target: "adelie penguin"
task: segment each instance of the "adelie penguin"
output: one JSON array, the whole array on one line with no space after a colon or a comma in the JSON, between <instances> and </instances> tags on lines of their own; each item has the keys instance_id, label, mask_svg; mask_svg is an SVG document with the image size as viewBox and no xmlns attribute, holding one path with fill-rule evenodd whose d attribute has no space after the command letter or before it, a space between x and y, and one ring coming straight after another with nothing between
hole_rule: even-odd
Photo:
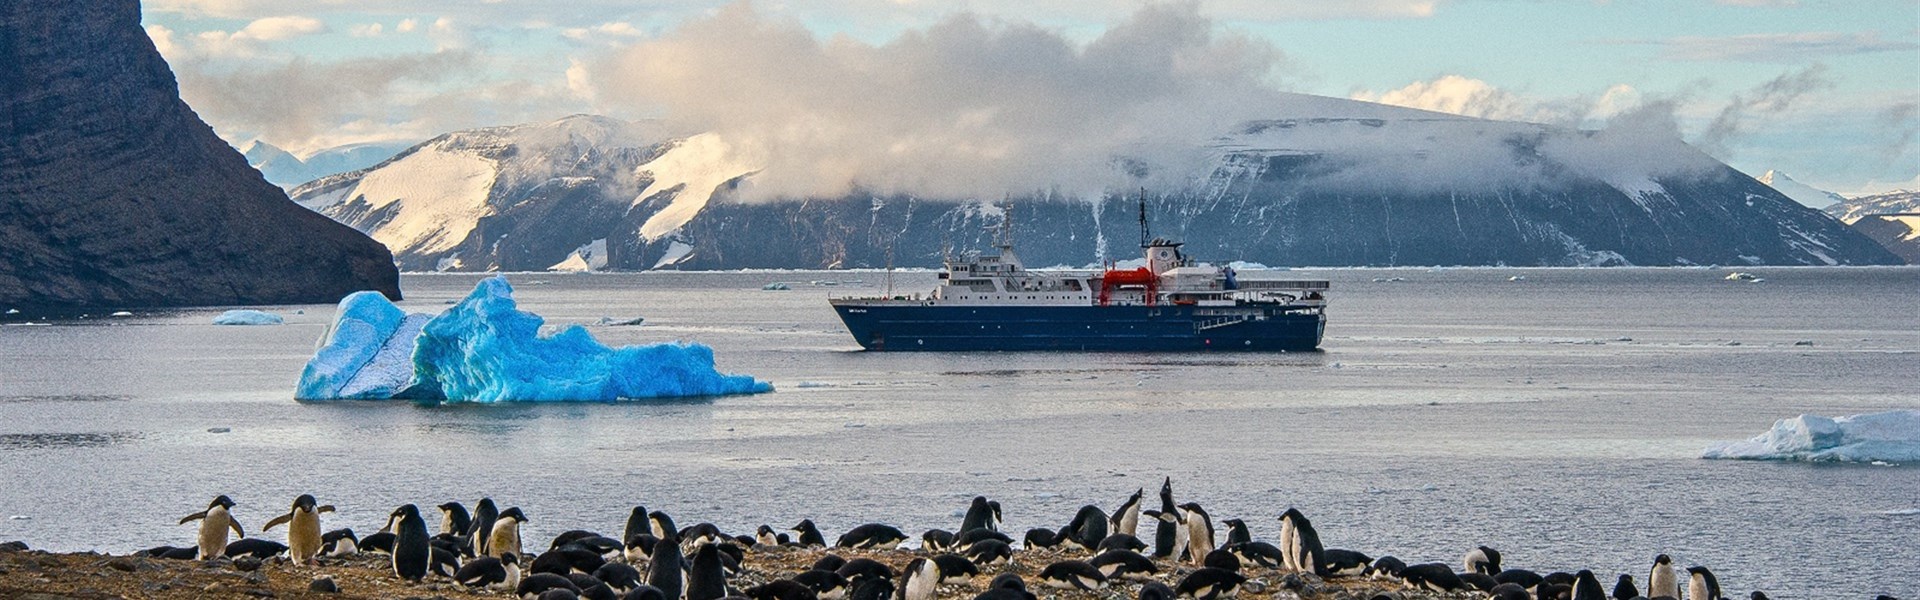
<instances>
[{"instance_id":1,"label":"adelie penguin","mask_svg":"<svg viewBox=\"0 0 1920 600\"><path fill-rule=\"evenodd\" d=\"M790 579L779 579L743 590L743 595L753 600L818 600L819 597L814 589L806 585Z\"/></svg>"},{"instance_id":2,"label":"adelie penguin","mask_svg":"<svg viewBox=\"0 0 1920 600\"><path fill-rule=\"evenodd\" d=\"M200 521L197 542L197 559L206 560L222 556L228 543L227 533L230 529L236 537L244 538L245 534L240 524L232 517L230 510L235 504L227 495L219 495L210 502L207 509L181 518L179 524Z\"/></svg>"},{"instance_id":3,"label":"adelie penguin","mask_svg":"<svg viewBox=\"0 0 1920 600\"><path fill-rule=\"evenodd\" d=\"M1668 597L1676 599L1680 597L1680 590L1674 567L1671 558L1665 554L1659 554L1655 558L1647 580L1648 585L1647 594L1650 598Z\"/></svg>"},{"instance_id":4,"label":"adelie penguin","mask_svg":"<svg viewBox=\"0 0 1920 600\"><path fill-rule=\"evenodd\" d=\"M486 554L490 547L490 538L499 514L498 508L490 498L482 498L476 504L469 527L466 533L470 541L472 550L477 554Z\"/></svg>"},{"instance_id":5,"label":"adelie penguin","mask_svg":"<svg viewBox=\"0 0 1920 600\"><path fill-rule=\"evenodd\" d=\"M990 531L998 531L998 519L994 505L983 496L976 496L972 500L963 518L959 533L963 534L976 529L984 529Z\"/></svg>"},{"instance_id":6,"label":"adelie penguin","mask_svg":"<svg viewBox=\"0 0 1920 600\"><path fill-rule=\"evenodd\" d=\"M1005 573L994 578L989 584L987 590L975 596L973 600L1035 600L1036 596L1028 590L1025 583L1018 575L1011 573Z\"/></svg>"},{"instance_id":7,"label":"adelie penguin","mask_svg":"<svg viewBox=\"0 0 1920 600\"><path fill-rule=\"evenodd\" d=\"M1155 540L1153 558L1178 558L1176 554L1184 544L1184 540L1179 537L1184 534L1185 528L1178 521L1178 510L1173 498L1170 477L1167 477L1159 493L1162 507L1157 511L1143 511L1143 514L1156 518Z\"/></svg>"},{"instance_id":8,"label":"adelie penguin","mask_svg":"<svg viewBox=\"0 0 1920 600\"><path fill-rule=\"evenodd\" d=\"M1284 567L1293 571L1323 575L1324 559L1324 549L1311 522L1298 509L1290 508L1281 516L1282 526L1282 549Z\"/></svg>"},{"instance_id":9,"label":"adelie penguin","mask_svg":"<svg viewBox=\"0 0 1920 600\"><path fill-rule=\"evenodd\" d=\"M863 581L873 579L892 580L896 575L892 568L876 560L864 558L856 558L848 561L836 570L836 573L844 577L853 584L856 590Z\"/></svg>"},{"instance_id":10,"label":"adelie penguin","mask_svg":"<svg viewBox=\"0 0 1920 600\"><path fill-rule=\"evenodd\" d=\"M903 569L895 600L933 600L941 579L939 564L927 558L914 558Z\"/></svg>"},{"instance_id":11,"label":"adelie penguin","mask_svg":"<svg viewBox=\"0 0 1920 600\"><path fill-rule=\"evenodd\" d=\"M801 548L825 547L826 543L823 536L815 524L809 519L804 519L791 529L798 535L794 542Z\"/></svg>"},{"instance_id":12,"label":"adelie penguin","mask_svg":"<svg viewBox=\"0 0 1920 600\"><path fill-rule=\"evenodd\" d=\"M1284 562L1283 552L1277 547L1269 543L1257 541L1230 545L1225 548L1238 556L1243 564L1249 564L1262 568L1280 568Z\"/></svg>"},{"instance_id":13,"label":"adelie penguin","mask_svg":"<svg viewBox=\"0 0 1920 600\"><path fill-rule=\"evenodd\" d=\"M1637 587L1632 576L1628 574L1620 574L1612 592L1611 597L1617 600L1630 600L1641 597Z\"/></svg>"},{"instance_id":14,"label":"adelie penguin","mask_svg":"<svg viewBox=\"0 0 1920 600\"><path fill-rule=\"evenodd\" d=\"M652 535L658 538L673 536L679 539L680 532L675 526L673 519L665 512L656 510L649 513L649 525Z\"/></svg>"},{"instance_id":15,"label":"adelie penguin","mask_svg":"<svg viewBox=\"0 0 1920 600\"><path fill-rule=\"evenodd\" d=\"M1324 551L1323 567L1325 572L1323 576L1328 577L1350 577L1362 575L1366 573L1372 561L1370 557L1362 553L1354 551L1337 549L1329 549Z\"/></svg>"},{"instance_id":16,"label":"adelie penguin","mask_svg":"<svg viewBox=\"0 0 1920 600\"><path fill-rule=\"evenodd\" d=\"M351 528L343 528L326 532L322 536L322 553L331 557L349 556L359 553L359 540Z\"/></svg>"},{"instance_id":17,"label":"adelie penguin","mask_svg":"<svg viewBox=\"0 0 1920 600\"><path fill-rule=\"evenodd\" d=\"M1142 586L1137 596L1137 600L1175 600L1176 594L1173 589L1158 581L1148 583Z\"/></svg>"},{"instance_id":18,"label":"adelie penguin","mask_svg":"<svg viewBox=\"0 0 1920 600\"><path fill-rule=\"evenodd\" d=\"M943 585L956 585L966 582L979 575L980 571L975 564L966 558L956 554L941 554L931 558L938 568L940 579L939 583Z\"/></svg>"},{"instance_id":19,"label":"adelie penguin","mask_svg":"<svg viewBox=\"0 0 1920 600\"><path fill-rule=\"evenodd\" d=\"M1110 517L1110 533L1115 535L1123 534L1137 539L1137 527L1141 509L1140 505L1143 497L1144 488L1139 488L1116 509Z\"/></svg>"},{"instance_id":20,"label":"adelie penguin","mask_svg":"<svg viewBox=\"0 0 1920 600\"><path fill-rule=\"evenodd\" d=\"M520 532L520 525L528 521L525 515L518 507L512 507L500 513L487 540L485 555L500 557L506 553L523 554Z\"/></svg>"},{"instance_id":21,"label":"adelie penguin","mask_svg":"<svg viewBox=\"0 0 1920 600\"><path fill-rule=\"evenodd\" d=\"M459 502L446 502L436 507L442 514L440 533L458 536L466 536L472 527L472 518L466 507Z\"/></svg>"},{"instance_id":22,"label":"adelie penguin","mask_svg":"<svg viewBox=\"0 0 1920 600\"><path fill-rule=\"evenodd\" d=\"M726 577L719 548L715 544L707 543L700 546L695 552L687 577L685 600L718 600L728 595L725 581Z\"/></svg>"},{"instance_id":23,"label":"adelie penguin","mask_svg":"<svg viewBox=\"0 0 1920 600\"><path fill-rule=\"evenodd\" d=\"M1213 567L1203 567L1188 574L1175 589L1176 596L1192 598L1196 600L1214 600L1218 598L1230 598L1236 595L1240 586L1247 581L1246 577L1238 573Z\"/></svg>"},{"instance_id":24,"label":"adelie penguin","mask_svg":"<svg viewBox=\"0 0 1920 600\"><path fill-rule=\"evenodd\" d=\"M1463 564L1464 572L1471 573L1480 573L1488 575L1497 575L1502 569L1500 552L1484 545L1466 553L1463 558Z\"/></svg>"},{"instance_id":25,"label":"adelie penguin","mask_svg":"<svg viewBox=\"0 0 1920 600\"><path fill-rule=\"evenodd\" d=\"M430 565L431 551L427 527L416 506L412 504L406 504L394 510L390 515L386 529L394 531L395 541L391 556L391 565L395 575L404 580L419 581L427 574Z\"/></svg>"},{"instance_id":26,"label":"adelie penguin","mask_svg":"<svg viewBox=\"0 0 1920 600\"><path fill-rule=\"evenodd\" d=\"M1107 584L1105 575L1097 568L1085 561L1069 560L1051 563L1039 573L1038 577L1043 584L1058 589L1093 591L1105 589Z\"/></svg>"},{"instance_id":27,"label":"adelie penguin","mask_svg":"<svg viewBox=\"0 0 1920 600\"><path fill-rule=\"evenodd\" d=\"M1195 564L1200 564L1206 555L1215 549L1214 538L1214 528L1209 514L1196 502L1179 505L1188 529L1188 553Z\"/></svg>"},{"instance_id":28,"label":"adelie penguin","mask_svg":"<svg viewBox=\"0 0 1920 600\"><path fill-rule=\"evenodd\" d=\"M1594 574L1589 570L1582 570L1576 573L1572 589L1572 600L1608 600L1605 589Z\"/></svg>"},{"instance_id":29,"label":"adelie penguin","mask_svg":"<svg viewBox=\"0 0 1920 600\"><path fill-rule=\"evenodd\" d=\"M956 548L956 537L950 532L939 529L930 529L923 533L921 537L923 549L929 552L945 552Z\"/></svg>"},{"instance_id":30,"label":"adelie penguin","mask_svg":"<svg viewBox=\"0 0 1920 600\"><path fill-rule=\"evenodd\" d=\"M898 529L891 526L877 523L871 523L858 526L844 534L838 539L836 546L840 548L864 549L891 548L907 540L907 536Z\"/></svg>"},{"instance_id":31,"label":"adelie penguin","mask_svg":"<svg viewBox=\"0 0 1920 600\"><path fill-rule=\"evenodd\" d=\"M1688 600L1720 600L1722 596L1720 587L1713 573L1705 567L1695 566L1687 569L1689 580L1687 596Z\"/></svg>"},{"instance_id":32,"label":"adelie penguin","mask_svg":"<svg viewBox=\"0 0 1920 600\"><path fill-rule=\"evenodd\" d=\"M1011 546L1005 542L995 539L986 539L968 546L963 553L966 557L977 565L990 567L1005 565L1011 562L1013 554Z\"/></svg>"},{"instance_id":33,"label":"adelie penguin","mask_svg":"<svg viewBox=\"0 0 1920 600\"><path fill-rule=\"evenodd\" d=\"M607 562L592 572L592 576L601 581L617 592L625 594L644 585L644 576L634 567L627 564L615 562Z\"/></svg>"},{"instance_id":34,"label":"adelie penguin","mask_svg":"<svg viewBox=\"0 0 1920 600\"><path fill-rule=\"evenodd\" d=\"M462 586L492 590L502 589L511 590L518 587L521 577L521 573L517 555L510 553L501 557L485 557L477 558L461 566L454 575L454 580Z\"/></svg>"},{"instance_id":35,"label":"adelie penguin","mask_svg":"<svg viewBox=\"0 0 1920 600\"><path fill-rule=\"evenodd\" d=\"M1137 552L1147 550L1147 545L1131 535L1123 533L1114 533L1101 540L1095 550L1097 552L1104 552L1114 550L1127 550Z\"/></svg>"},{"instance_id":36,"label":"adelie penguin","mask_svg":"<svg viewBox=\"0 0 1920 600\"><path fill-rule=\"evenodd\" d=\"M683 568L684 560L676 537L671 535L658 539L652 553L648 571L647 584L660 590L670 600L678 600L682 598L685 582Z\"/></svg>"},{"instance_id":37,"label":"adelie penguin","mask_svg":"<svg viewBox=\"0 0 1920 600\"><path fill-rule=\"evenodd\" d=\"M786 541L781 534L775 531L772 527L763 524L759 526L756 532L755 539L757 544L771 547L784 545Z\"/></svg>"},{"instance_id":38,"label":"adelie penguin","mask_svg":"<svg viewBox=\"0 0 1920 600\"><path fill-rule=\"evenodd\" d=\"M1109 579L1121 579L1133 581L1150 581L1154 575L1158 573L1158 568L1150 559L1134 551L1120 549L1105 552L1092 558L1089 563L1101 571L1103 575Z\"/></svg>"},{"instance_id":39,"label":"adelie penguin","mask_svg":"<svg viewBox=\"0 0 1920 600\"><path fill-rule=\"evenodd\" d=\"M820 600L840 600L849 592L850 584L846 578L839 575L834 571L814 569L794 575L792 580L812 588Z\"/></svg>"},{"instance_id":40,"label":"adelie penguin","mask_svg":"<svg viewBox=\"0 0 1920 600\"><path fill-rule=\"evenodd\" d=\"M637 505L632 508L627 519L620 539L624 541L632 539L636 535L645 534L652 535L649 513L643 505Z\"/></svg>"},{"instance_id":41,"label":"adelie penguin","mask_svg":"<svg viewBox=\"0 0 1920 600\"><path fill-rule=\"evenodd\" d=\"M1400 570L1400 577L1407 586L1438 592L1449 592L1463 589L1467 586L1449 566L1439 563L1428 563L1408 566Z\"/></svg>"},{"instance_id":42,"label":"adelie penguin","mask_svg":"<svg viewBox=\"0 0 1920 600\"><path fill-rule=\"evenodd\" d=\"M299 564L315 564L323 545L322 532L319 517L321 513L333 512L335 508L330 505L317 505L317 500L311 495L303 494L295 499L288 513L275 517L261 529L266 532L281 524L288 524L287 546L289 554L293 561Z\"/></svg>"}]
</instances>

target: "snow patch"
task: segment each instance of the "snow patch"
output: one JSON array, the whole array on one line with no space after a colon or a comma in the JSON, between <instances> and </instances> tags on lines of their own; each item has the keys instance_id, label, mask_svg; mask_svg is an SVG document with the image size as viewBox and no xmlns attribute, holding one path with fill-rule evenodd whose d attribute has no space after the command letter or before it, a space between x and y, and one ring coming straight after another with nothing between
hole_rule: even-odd
<instances>
[{"instance_id":1,"label":"snow patch","mask_svg":"<svg viewBox=\"0 0 1920 600\"><path fill-rule=\"evenodd\" d=\"M692 246L677 240L671 242L668 248L663 255L650 269L658 269L675 264L685 259L694 251Z\"/></svg>"},{"instance_id":2,"label":"snow patch","mask_svg":"<svg viewBox=\"0 0 1920 600\"><path fill-rule=\"evenodd\" d=\"M733 148L716 134L706 133L687 138L651 161L636 168L637 174L650 177L652 181L636 195L633 204L638 205L652 193L659 193L679 187L669 205L657 212L642 224L640 231L642 239L649 242L657 240L674 231L691 220L707 205L716 189L730 181L757 171L759 167L740 160L734 154Z\"/></svg>"},{"instance_id":3,"label":"snow patch","mask_svg":"<svg viewBox=\"0 0 1920 600\"><path fill-rule=\"evenodd\" d=\"M607 244L605 238L600 238L579 247L569 254L568 258L551 266L546 270L553 271L570 271L574 272L595 271L604 269L607 263Z\"/></svg>"},{"instance_id":4,"label":"snow patch","mask_svg":"<svg viewBox=\"0 0 1920 600\"><path fill-rule=\"evenodd\" d=\"M279 325L284 323L284 319L279 315L263 311L247 309L227 310L214 318L211 322L216 325Z\"/></svg>"},{"instance_id":5,"label":"snow patch","mask_svg":"<svg viewBox=\"0 0 1920 600\"><path fill-rule=\"evenodd\" d=\"M1816 415L1802 415L1796 418L1779 420L1769 431L1744 441L1716 443L1705 450L1701 458L1716 459L1780 460L1815 462L1869 462L1878 461L1909 462L1920 461L1920 410L1899 410L1895 411L1829 418Z\"/></svg>"},{"instance_id":6,"label":"snow patch","mask_svg":"<svg viewBox=\"0 0 1920 600\"><path fill-rule=\"evenodd\" d=\"M408 315L376 293L361 291L344 299L322 346L304 370L295 398L302 400L349 399L403 399L444 402L589 401L771 392L771 385L748 376L722 375L715 370L712 349L698 344L676 343L610 348L597 341L586 329L575 324L545 337L540 334L545 319L517 309L508 280L498 276L481 281L467 298L438 316ZM416 320L421 324L416 330L407 327Z\"/></svg>"},{"instance_id":7,"label":"snow patch","mask_svg":"<svg viewBox=\"0 0 1920 600\"><path fill-rule=\"evenodd\" d=\"M1659 197L1670 197L1668 191L1662 186L1648 177L1641 176L1607 178L1606 182L1612 187L1622 193L1651 215L1655 211L1648 202Z\"/></svg>"},{"instance_id":8,"label":"snow patch","mask_svg":"<svg viewBox=\"0 0 1920 600\"><path fill-rule=\"evenodd\" d=\"M373 212L398 204L391 218L379 224L367 234L393 250L394 254L427 254L451 250L468 237L480 219L494 213L487 201L497 175L495 161L470 154L434 148L423 148L365 175L346 197L362 199Z\"/></svg>"}]
</instances>

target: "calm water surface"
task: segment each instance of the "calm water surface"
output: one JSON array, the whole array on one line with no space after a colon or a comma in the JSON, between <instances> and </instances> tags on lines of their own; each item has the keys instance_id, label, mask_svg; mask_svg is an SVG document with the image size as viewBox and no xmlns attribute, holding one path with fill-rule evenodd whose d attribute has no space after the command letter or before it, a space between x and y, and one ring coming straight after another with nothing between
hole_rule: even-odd
<instances>
[{"instance_id":1,"label":"calm water surface","mask_svg":"<svg viewBox=\"0 0 1920 600\"><path fill-rule=\"evenodd\" d=\"M1920 407L1920 268L1755 269L1765 283L1723 282L1724 271L1687 269L1507 269L1298 271L1272 274L1334 280L1325 352L1285 354L889 354L860 352L824 302L827 295L879 291L883 273L512 274L522 306L558 324L585 324L610 345L691 339L714 347L722 370L755 375L777 386L775 394L659 403L427 407L389 403L293 403L289 394L333 307L282 307L285 327L215 327L209 310L0 329L0 534L45 549L121 551L191 541L193 527L173 523L225 492L251 532L304 492L341 507L326 523L371 532L394 505L492 497L529 513L529 541L577 527L617 532L633 503L737 531L813 518L832 534L864 521L887 521L910 531L957 527L960 508L976 493L1002 500L1011 528L1062 525L1082 503L1112 508L1133 490L1172 475L1178 498L1203 503L1216 519L1245 518L1260 538L1278 537L1277 514L1296 505L1313 518L1328 546L1451 564L1475 544L1501 548L1510 567L1643 573L1655 552L1714 568L1731 596L1762 588L1778 599L1920 594L1920 467L1706 461L1695 458L1710 441L1745 438L1797 413L1844 414ZM469 290L476 276L420 275L403 279L410 310L437 311ZM899 291L928 290L931 273L895 274ZM600 318L647 317L642 327L598 327ZM792 281L792 291L760 291L770 281Z\"/></svg>"}]
</instances>

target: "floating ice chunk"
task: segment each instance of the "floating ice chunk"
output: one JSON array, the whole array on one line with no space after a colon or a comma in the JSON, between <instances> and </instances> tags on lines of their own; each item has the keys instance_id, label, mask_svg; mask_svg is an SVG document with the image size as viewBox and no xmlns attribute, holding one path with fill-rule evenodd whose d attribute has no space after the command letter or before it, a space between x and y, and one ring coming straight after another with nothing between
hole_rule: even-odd
<instances>
[{"instance_id":1,"label":"floating ice chunk","mask_svg":"<svg viewBox=\"0 0 1920 600\"><path fill-rule=\"evenodd\" d=\"M601 326L639 326L645 321L644 317L636 317L625 319L618 319L602 316L598 323Z\"/></svg>"},{"instance_id":2,"label":"floating ice chunk","mask_svg":"<svg viewBox=\"0 0 1920 600\"><path fill-rule=\"evenodd\" d=\"M115 311L108 316L112 317L116 317L121 318L134 316L134 313L127 311ZM224 324L222 323L218 323L216 319L216 324ZM234 312L233 310L228 312Z\"/></svg>"},{"instance_id":3,"label":"floating ice chunk","mask_svg":"<svg viewBox=\"0 0 1920 600\"><path fill-rule=\"evenodd\" d=\"M1870 462L1875 461L1920 462L1920 410L1895 411L1830 418L1814 415L1806 415L1778 421L1769 431L1745 441L1717 443L1707 448L1701 457L1712 459L1785 460L1818 462Z\"/></svg>"},{"instance_id":4,"label":"floating ice chunk","mask_svg":"<svg viewBox=\"0 0 1920 600\"><path fill-rule=\"evenodd\" d=\"M278 325L284 323L284 319L279 315L263 311L247 309L227 310L214 318L212 322L216 325ZM131 312L126 315L131 317ZM120 316L117 312L115 316Z\"/></svg>"},{"instance_id":5,"label":"floating ice chunk","mask_svg":"<svg viewBox=\"0 0 1920 600\"><path fill-rule=\"evenodd\" d=\"M771 385L748 376L723 375L715 371L710 347L680 343L610 348L598 342L586 329L575 324L549 336L539 335L545 319L517 309L505 277L482 280L467 298L439 316L407 315L375 292L358 293L344 300L326 342L307 367L295 397L305 400L352 398L365 399L397 398L449 402L586 401L771 392Z\"/></svg>"},{"instance_id":6,"label":"floating ice chunk","mask_svg":"<svg viewBox=\"0 0 1920 600\"><path fill-rule=\"evenodd\" d=\"M1724 277L1725 280L1730 281L1759 281L1762 279L1752 273L1744 272L1732 272Z\"/></svg>"}]
</instances>

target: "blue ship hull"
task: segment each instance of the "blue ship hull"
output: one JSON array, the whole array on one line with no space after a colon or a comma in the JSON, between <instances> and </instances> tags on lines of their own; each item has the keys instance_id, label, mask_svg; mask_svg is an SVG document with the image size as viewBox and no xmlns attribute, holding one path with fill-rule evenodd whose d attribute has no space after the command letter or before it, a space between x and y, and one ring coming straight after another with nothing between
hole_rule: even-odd
<instances>
[{"instance_id":1,"label":"blue ship hull","mask_svg":"<svg viewBox=\"0 0 1920 600\"><path fill-rule=\"evenodd\" d=\"M1231 309L1174 305L1152 306L998 306L836 303L834 307L859 344L869 350L902 351L1025 351L1048 350L1107 351L1299 351L1316 349L1323 338L1325 318L1320 311L1291 310L1280 306L1235 307Z\"/></svg>"}]
</instances>

